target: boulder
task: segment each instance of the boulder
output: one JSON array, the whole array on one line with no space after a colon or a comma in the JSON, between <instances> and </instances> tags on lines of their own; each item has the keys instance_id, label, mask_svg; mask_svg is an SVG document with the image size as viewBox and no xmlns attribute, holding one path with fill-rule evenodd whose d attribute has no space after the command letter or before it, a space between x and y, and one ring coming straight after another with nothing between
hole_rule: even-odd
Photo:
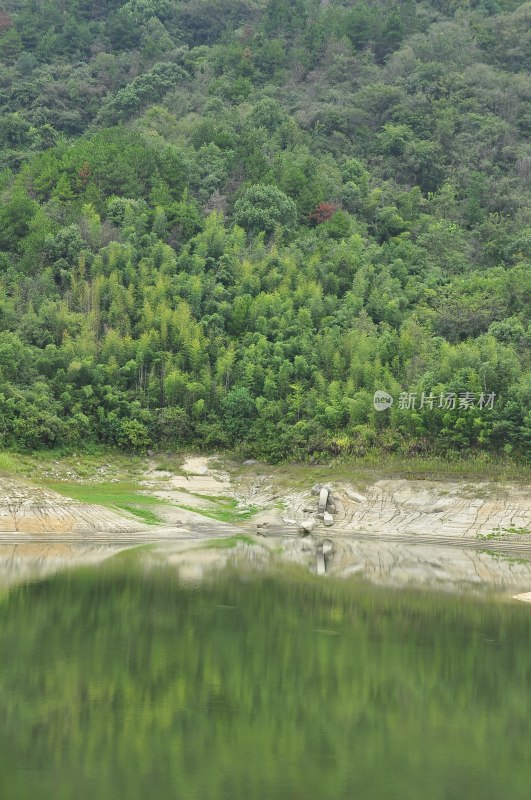
<instances>
[{"instance_id":1,"label":"boulder","mask_svg":"<svg viewBox=\"0 0 531 800\"><path fill-rule=\"evenodd\" d=\"M329 490L325 488L321 488L319 495L319 504L318 509L320 514L323 514L326 510L329 494Z\"/></svg>"},{"instance_id":2,"label":"boulder","mask_svg":"<svg viewBox=\"0 0 531 800\"><path fill-rule=\"evenodd\" d=\"M316 524L316 523L315 519L311 518L311 519L304 520L301 524L301 528L304 532L308 534L312 532Z\"/></svg>"}]
</instances>

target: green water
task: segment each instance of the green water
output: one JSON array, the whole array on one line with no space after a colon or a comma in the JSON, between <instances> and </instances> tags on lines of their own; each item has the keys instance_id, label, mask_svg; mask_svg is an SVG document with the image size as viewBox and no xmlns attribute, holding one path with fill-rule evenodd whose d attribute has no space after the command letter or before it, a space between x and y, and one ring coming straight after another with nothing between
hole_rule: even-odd
<instances>
[{"instance_id":1,"label":"green water","mask_svg":"<svg viewBox=\"0 0 531 800\"><path fill-rule=\"evenodd\" d=\"M523 604L431 594L402 593L292 575L252 578L234 576L196 589L182 587L166 573L146 575L125 566L74 573L16 589L0 601L0 798L6 800L300 800L528 800L531 795L531 608Z\"/></svg>"}]
</instances>

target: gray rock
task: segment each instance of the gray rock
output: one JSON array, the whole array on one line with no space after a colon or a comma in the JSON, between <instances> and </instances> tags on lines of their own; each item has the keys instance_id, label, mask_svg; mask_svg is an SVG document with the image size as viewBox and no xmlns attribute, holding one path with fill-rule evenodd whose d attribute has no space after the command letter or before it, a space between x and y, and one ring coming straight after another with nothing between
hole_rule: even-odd
<instances>
[{"instance_id":1,"label":"gray rock","mask_svg":"<svg viewBox=\"0 0 531 800\"><path fill-rule=\"evenodd\" d=\"M324 525L328 527L332 526L334 524L334 520L333 516L329 512L325 511L323 515L323 517Z\"/></svg>"},{"instance_id":2,"label":"gray rock","mask_svg":"<svg viewBox=\"0 0 531 800\"><path fill-rule=\"evenodd\" d=\"M347 497L352 500L358 503L362 503L366 502L366 497L358 493L353 491L354 490L347 489L346 492Z\"/></svg>"},{"instance_id":3,"label":"gray rock","mask_svg":"<svg viewBox=\"0 0 531 800\"><path fill-rule=\"evenodd\" d=\"M259 463L258 460L252 459L248 459L242 462L243 467L244 466L251 466L255 465Z\"/></svg>"},{"instance_id":4,"label":"gray rock","mask_svg":"<svg viewBox=\"0 0 531 800\"><path fill-rule=\"evenodd\" d=\"M337 509L335 503L329 501L327 504L327 508L326 510L331 514L337 513L336 512Z\"/></svg>"},{"instance_id":5,"label":"gray rock","mask_svg":"<svg viewBox=\"0 0 531 800\"><path fill-rule=\"evenodd\" d=\"M148 457L153 457L155 455L155 451L151 449L150 448L147 452Z\"/></svg>"},{"instance_id":6,"label":"gray rock","mask_svg":"<svg viewBox=\"0 0 531 800\"><path fill-rule=\"evenodd\" d=\"M316 523L315 519L307 519L302 522L301 525L302 530L306 532L307 533L311 533L315 527Z\"/></svg>"},{"instance_id":7,"label":"gray rock","mask_svg":"<svg viewBox=\"0 0 531 800\"><path fill-rule=\"evenodd\" d=\"M322 488L321 484L316 484L312 487L311 492L311 494L315 496L318 496L320 493Z\"/></svg>"},{"instance_id":8,"label":"gray rock","mask_svg":"<svg viewBox=\"0 0 531 800\"><path fill-rule=\"evenodd\" d=\"M318 506L319 513L323 513L326 511L327 501L328 503L329 491L325 488L321 488L319 495L319 508Z\"/></svg>"}]
</instances>

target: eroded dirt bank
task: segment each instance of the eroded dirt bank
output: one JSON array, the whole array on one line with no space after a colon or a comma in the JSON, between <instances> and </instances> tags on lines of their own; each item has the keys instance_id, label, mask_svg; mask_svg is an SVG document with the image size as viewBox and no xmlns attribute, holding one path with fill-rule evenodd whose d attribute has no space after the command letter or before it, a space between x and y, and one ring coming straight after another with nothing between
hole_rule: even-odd
<instances>
[{"instance_id":1,"label":"eroded dirt bank","mask_svg":"<svg viewBox=\"0 0 531 800\"><path fill-rule=\"evenodd\" d=\"M150 533L169 533L173 530L230 533L244 528L267 535L326 531L328 536L362 533L377 535L406 535L424 538L434 536L452 540L498 538L531 540L531 487L524 484L498 483L490 481L412 480L377 477L362 486L343 478L335 480L332 469L326 482L312 484L310 478L302 485L292 485L265 465L253 462L243 466L220 461L214 457L187 457L176 470L161 468L154 459L146 460L138 480L139 494L154 502L159 524L149 526ZM0 478L0 533L17 532L32 534L131 534L148 530L146 524L134 514L114 506L79 502L26 479ZM98 500L98 484L92 480L93 496Z\"/></svg>"},{"instance_id":2,"label":"eroded dirt bank","mask_svg":"<svg viewBox=\"0 0 531 800\"><path fill-rule=\"evenodd\" d=\"M492 535L510 538L513 533L531 540L531 488L525 485L489 482L414 480L382 478L362 487L343 479L327 481L295 489L282 482L264 466L255 463L237 471L223 468L214 458L196 457L184 461L182 474L177 475L151 467L142 481L147 490L165 500L178 504L184 502L200 511L215 512L216 504L207 498L232 497L243 512L250 507L256 511L247 527L255 527L265 533L283 530L297 531L305 525L316 530L327 530L329 535L361 532L377 534L403 534L466 538L486 537ZM326 509L332 512L327 522L319 512L319 494L324 487L329 493ZM169 523L177 516L182 523L183 512L163 510Z\"/></svg>"},{"instance_id":3,"label":"eroded dirt bank","mask_svg":"<svg viewBox=\"0 0 531 800\"><path fill-rule=\"evenodd\" d=\"M212 570L241 564L261 568L277 562L299 564L316 573L346 577L361 575L376 583L457 588L461 586L490 586L505 591L528 591L531 586L531 490L524 484L509 483L391 479L383 476L362 484L343 478L334 480L333 469L327 481L315 484L281 479L263 464L234 465L212 457L188 457L176 469L164 468L153 458L143 464L138 483L140 493L154 503L159 523L148 526L133 514L120 509L76 501L30 481L13 478L0 478L0 584L8 585L55 572L72 565L101 561L138 544L150 544L146 563L162 561L176 567L183 580L200 580Z\"/></svg>"},{"instance_id":4,"label":"eroded dirt bank","mask_svg":"<svg viewBox=\"0 0 531 800\"><path fill-rule=\"evenodd\" d=\"M94 504L81 503L39 486L29 481L0 478L0 533L9 532L19 532L38 535L47 533L62 534L97 532L115 534L132 530L139 530L143 527L134 517Z\"/></svg>"}]
</instances>

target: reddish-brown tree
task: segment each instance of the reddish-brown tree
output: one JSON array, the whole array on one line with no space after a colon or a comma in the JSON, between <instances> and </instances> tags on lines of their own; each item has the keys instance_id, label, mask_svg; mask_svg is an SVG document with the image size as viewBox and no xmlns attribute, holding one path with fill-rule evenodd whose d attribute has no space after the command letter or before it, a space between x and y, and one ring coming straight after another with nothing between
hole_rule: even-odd
<instances>
[{"instance_id":1,"label":"reddish-brown tree","mask_svg":"<svg viewBox=\"0 0 531 800\"><path fill-rule=\"evenodd\" d=\"M331 218L336 211L338 210L338 206L332 203L326 202L321 202L309 216L309 219L317 225Z\"/></svg>"},{"instance_id":2,"label":"reddish-brown tree","mask_svg":"<svg viewBox=\"0 0 531 800\"><path fill-rule=\"evenodd\" d=\"M0 10L0 32L2 33L6 31L11 28L13 23L10 15L4 10Z\"/></svg>"},{"instance_id":3,"label":"reddish-brown tree","mask_svg":"<svg viewBox=\"0 0 531 800\"><path fill-rule=\"evenodd\" d=\"M85 161L79 170L78 174L83 184L87 183L91 175L91 172L89 163Z\"/></svg>"}]
</instances>

